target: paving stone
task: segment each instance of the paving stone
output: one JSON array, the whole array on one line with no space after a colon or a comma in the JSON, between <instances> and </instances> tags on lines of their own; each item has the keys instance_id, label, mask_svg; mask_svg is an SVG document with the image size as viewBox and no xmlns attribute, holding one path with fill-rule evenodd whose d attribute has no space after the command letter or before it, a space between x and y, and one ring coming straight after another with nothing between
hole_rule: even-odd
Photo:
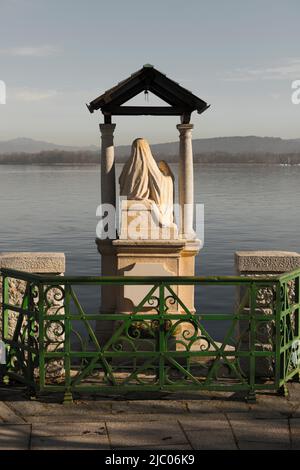
<instances>
[{"instance_id":1,"label":"paving stone","mask_svg":"<svg viewBox=\"0 0 300 470\"><path fill-rule=\"evenodd\" d=\"M293 410L294 409L289 406L275 407L273 408L269 405L262 403L258 403L255 405L251 405L250 408L250 413L249 413L253 418L258 419L283 419L288 418L293 415Z\"/></svg>"},{"instance_id":2,"label":"paving stone","mask_svg":"<svg viewBox=\"0 0 300 470\"><path fill-rule=\"evenodd\" d=\"M256 419L250 416L243 414L238 415L232 414L227 415L238 443L239 448L253 443L254 448L256 443L262 448L271 445L280 448L290 448L290 441L288 421L287 419Z\"/></svg>"},{"instance_id":3,"label":"paving stone","mask_svg":"<svg viewBox=\"0 0 300 470\"><path fill-rule=\"evenodd\" d=\"M58 423L36 424L32 424L32 437L55 436L77 436L100 435L107 435L106 431L105 422L88 423L76 422L68 422L66 423Z\"/></svg>"},{"instance_id":4,"label":"paving stone","mask_svg":"<svg viewBox=\"0 0 300 470\"><path fill-rule=\"evenodd\" d=\"M92 421L97 422L98 420L103 421L101 417L105 414L110 416L111 412L111 403L103 402L95 402L93 401L87 404L76 404L68 405L48 403L41 403L37 400L30 401L14 402L10 402L10 406L15 409L18 413L23 415L28 422L37 423L42 422L61 422L80 421L84 422L86 421L90 422Z\"/></svg>"},{"instance_id":5,"label":"paving stone","mask_svg":"<svg viewBox=\"0 0 300 470\"><path fill-rule=\"evenodd\" d=\"M114 414L106 414L101 412L96 414L94 413L85 413L84 415L64 416L63 414L60 416L45 417L31 416L25 418L34 425L41 423L45 425L48 423L55 423L57 422L62 424L71 423L75 421L79 423L99 422L103 422L107 421L116 422L124 421L133 422L154 422L158 421L162 419L166 421L170 421L174 422L179 418L186 416L186 414L178 415L170 414L172 415L164 414L144 414L140 413L136 414L132 413Z\"/></svg>"},{"instance_id":6,"label":"paving stone","mask_svg":"<svg viewBox=\"0 0 300 470\"><path fill-rule=\"evenodd\" d=\"M291 418L289 421L290 425L291 439L292 443L291 445L292 449L296 450L300 450L300 419L296 418Z\"/></svg>"},{"instance_id":7,"label":"paving stone","mask_svg":"<svg viewBox=\"0 0 300 470\"><path fill-rule=\"evenodd\" d=\"M129 412L148 414L157 413L164 414L177 414L188 413L187 407L186 405L186 401L157 400L135 400L127 403ZM114 411L115 404L111 405Z\"/></svg>"},{"instance_id":8,"label":"paving stone","mask_svg":"<svg viewBox=\"0 0 300 470\"><path fill-rule=\"evenodd\" d=\"M24 417L34 415L46 416L60 413L62 409L62 405L57 403L44 403L37 400L22 399L20 400L16 400L8 402L9 406Z\"/></svg>"},{"instance_id":9,"label":"paving stone","mask_svg":"<svg viewBox=\"0 0 300 470\"><path fill-rule=\"evenodd\" d=\"M259 396L256 403L250 405L251 416L252 415L257 418L264 419L278 419L291 416L295 409L292 404L284 397L274 395L270 396L265 395L263 396Z\"/></svg>"},{"instance_id":10,"label":"paving stone","mask_svg":"<svg viewBox=\"0 0 300 470\"><path fill-rule=\"evenodd\" d=\"M300 418L300 404L294 406L291 412L290 418Z\"/></svg>"},{"instance_id":11,"label":"paving stone","mask_svg":"<svg viewBox=\"0 0 300 470\"><path fill-rule=\"evenodd\" d=\"M300 449L300 383L294 383L289 386L291 392L288 399L274 394L257 394L257 403L252 405L246 403L234 393L195 393L179 394L174 400L174 394L164 397L149 394L150 399L140 398L129 399L122 397L112 399L107 397L87 398L76 400L73 405L65 406L58 402L62 397L53 396L31 401L25 398L22 391L11 393L6 389L3 394L0 388L0 422L8 424L0 424L0 448L15 449L28 447L30 440L30 423L33 424L31 449L109 449L109 442L104 423L106 422L113 449L139 449L190 450L191 446L195 449L234 449L238 448L251 450L268 449L290 449ZM287 424L290 417L290 432Z\"/></svg>"},{"instance_id":12,"label":"paving stone","mask_svg":"<svg viewBox=\"0 0 300 470\"><path fill-rule=\"evenodd\" d=\"M117 414L128 413L129 411L129 407L128 402L114 402L116 403L112 403L111 408L112 414Z\"/></svg>"},{"instance_id":13,"label":"paving stone","mask_svg":"<svg viewBox=\"0 0 300 470\"><path fill-rule=\"evenodd\" d=\"M151 451L156 450L166 450L166 452L170 451L179 450L192 450L192 448L188 443L184 445L169 446L165 445L164 446L156 445L146 446L124 447L118 447L113 449L116 450L129 450L127 449L134 450L147 450Z\"/></svg>"},{"instance_id":14,"label":"paving stone","mask_svg":"<svg viewBox=\"0 0 300 470\"><path fill-rule=\"evenodd\" d=\"M183 426L184 430L188 430L188 431L197 429L201 430L202 428L202 423L205 422L210 421L215 422L220 421L228 423L228 421L223 413L217 412L215 413L206 413L201 416L194 414L190 414L186 416L182 416L178 419L179 423Z\"/></svg>"},{"instance_id":15,"label":"paving stone","mask_svg":"<svg viewBox=\"0 0 300 470\"><path fill-rule=\"evenodd\" d=\"M179 425L176 421L170 422L166 422L158 421L150 423L145 420L141 422L111 422L107 423L107 427L111 444L113 449L147 446L151 447L156 446L173 448L177 448L177 446L184 446L189 445Z\"/></svg>"},{"instance_id":16,"label":"paving stone","mask_svg":"<svg viewBox=\"0 0 300 470\"><path fill-rule=\"evenodd\" d=\"M194 450L236 450L237 448L229 423L225 416L219 413L215 413L213 414L205 414L198 419L195 417L181 419L180 423Z\"/></svg>"},{"instance_id":17,"label":"paving stone","mask_svg":"<svg viewBox=\"0 0 300 470\"><path fill-rule=\"evenodd\" d=\"M111 402L93 401L86 403L77 403L66 405L61 404L63 403L48 403L42 402L38 400L23 400L19 401L9 402L9 406L24 416L32 416L36 415L43 416L48 416L64 414L64 415L69 416L67 415L82 414L88 412L95 412L99 413L104 412L111 413Z\"/></svg>"},{"instance_id":18,"label":"paving stone","mask_svg":"<svg viewBox=\"0 0 300 470\"><path fill-rule=\"evenodd\" d=\"M218 413L220 412L216 406L216 402L214 400L200 401L196 401L198 400L190 401L190 399L187 403L187 407L188 411L192 414L197 413Z\"/></svg>"},{"instance_id":19,"label":"paving stone","mask_svg":"<svg viewBox=\"0 0 300 470\"><path fill-rule=\"evenodd\" d=\"M109 450L110 448L108 439L106 435L90 434L88 435L75 435L61 436L63 435L54 436L32 437L30 450L34 450L101 450Z\"/></svg>"},{"instance_id":20,"label":"paving stone","mask_svg":"<svg viewBox=\"0 0 300 470\"><path fill-rule=\"evenodd\" d=\"M287 398L288 402L296 403L296 404L300 402L300 386L299 382L295 381L296 382L289 382L288 385L288 391L289 393Z\"/></svg>"},{"instance_id":21,"label":"paving stone","mask_svg":"<svg viewBox=\"0 0 300 470\"><path fill-rule=\"evenodd\" d=\"M218 401L214 401L213 405L216 412L231 413L248 413L250 409L250 407L248 403L247 404L245 400L216 400Z\"/></svg>"},{"instance_id":22,"label":"paving stone","mask_svg":"<svg viewBox=\"0 0 300 470\"><path fill-rule=\"evenodd\" d=\"M245 441L243 441L238 443L239 449L240 450L255 450L253 451L262 450L290 450L290 448L289 444L281 444L269 442L246 441Z\"/></svg>"},{"instance_id":23,"label":"paving stone","mask_svg":"<svg viewBox=\"0 0 300 470\"><path fill-rule=\"evenodd\" d=\"M10 424L0 424L0 450L27 450L29 447L31 428L31 426L27 424L12 425Z\"/></svg>"},{"instance_id":24,"label":"paving stone","mask_svg":"<svg viewBox=\"0 0 300 470\"><path fill-rule=\"evenodd\" d=\"M187 406L191 414L192 413L224 413L235 412L239 413L243 412L248 413L250 409L248 404L244 402L230 401L226 400L225 402L212 400L206 403L198 402L200 403L188 401Z\"/></svg>"},{"instance_id":25,"label":"paving stone","mask_svg":"<svg viewBox=\"0 0 300 470\"><path fill-rule=\"evenodd\" d=\"M0 423L19 424L23 424L25 423L24 419L23 419L19 416L9 407L7 405L5 402L0 402Z\"/></svg>"}]
</instances>

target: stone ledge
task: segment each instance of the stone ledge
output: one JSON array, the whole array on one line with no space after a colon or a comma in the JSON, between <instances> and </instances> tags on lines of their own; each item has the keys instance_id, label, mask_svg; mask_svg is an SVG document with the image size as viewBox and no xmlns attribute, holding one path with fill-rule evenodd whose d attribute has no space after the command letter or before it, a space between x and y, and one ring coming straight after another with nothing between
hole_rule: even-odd
<instances>
[{"instance_id":1,"label":"stone ledge","mask_svg":"<svg viewBox=\"0 0 300 470\"><path fill-rule=\"evenodd\" d=\"M0 252L0 269L3 268L12 269L36 273L53 273L60 274L65 272L65 254L57 252Z\"/></svg>"},{"instance_id":2,"label":"stone ledge","mask_svg":"<svg viewBox=\"0 0 300 470\"><path fill-rule=\"evenodd\" d=\"M173 247L177 248L177 247L181 248L185 246L186 242L185 240L181 240L177 239L175 240L171 240L165 239L167 240L159 239L154 240L148 239L139 240L127 239L117 239L112 242L113 246L131 246L135 247L136 246L141 247L143 248L147 246L152 247Z\"/></svg>"},{"instance_id":3,"label":"stone ledge","mask_svg":"<svg viewBox=\"0 0 300 470\"><path fill-rule=\"evenodd\" d=\"M235 262L236 270L240 273L269 273L267 274L288 272L300 268L300 254L296 252L280 251L239 251L235 253Z\"/></svg>"}]
</instances>

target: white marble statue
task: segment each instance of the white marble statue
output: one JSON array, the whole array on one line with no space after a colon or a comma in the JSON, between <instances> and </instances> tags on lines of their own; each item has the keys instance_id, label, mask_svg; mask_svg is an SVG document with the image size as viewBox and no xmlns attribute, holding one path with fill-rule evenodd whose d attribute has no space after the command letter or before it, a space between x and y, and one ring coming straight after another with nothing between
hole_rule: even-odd
<instances>
[{"instance_id":1,"label":"white marble statue","mask_svg":"<svg viewBox=\"0 0 300 470\"><path fill-rule=\"evenodd\" d=\"M174 203L174 177L169 166L165 161L161 161L157 164L151 152L150 146L146 140L142 138L138 138L133 141L131 155L125 164L119 179L120 187L120 196L125 196L128 200L146 201L151 203L159 225L168 226L174 225L173 205Z\"/></svg>"}]
</instances>

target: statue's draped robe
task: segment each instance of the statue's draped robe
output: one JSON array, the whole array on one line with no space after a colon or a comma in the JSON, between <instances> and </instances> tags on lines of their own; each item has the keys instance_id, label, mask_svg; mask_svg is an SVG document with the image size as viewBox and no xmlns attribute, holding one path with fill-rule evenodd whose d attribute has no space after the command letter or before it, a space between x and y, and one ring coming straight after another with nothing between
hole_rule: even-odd
<instances>
[{"instance_id":1,"label":"statue's draped robe","mask_svg":"<svg viewBox=\"0 0 300 470\"><path fill-rule=\"evenodd\" d=\"M153 207L158 219L159 224L168 225L173 225L173 208L174 190L172 174L163 174L159 168L151 152L148 142L144 139L139 138L133 142L131 156L124 166L119 179L120 187L120 196L125 196L131 200L149 201L155 204Z\"/></svg>"}]
</instances>

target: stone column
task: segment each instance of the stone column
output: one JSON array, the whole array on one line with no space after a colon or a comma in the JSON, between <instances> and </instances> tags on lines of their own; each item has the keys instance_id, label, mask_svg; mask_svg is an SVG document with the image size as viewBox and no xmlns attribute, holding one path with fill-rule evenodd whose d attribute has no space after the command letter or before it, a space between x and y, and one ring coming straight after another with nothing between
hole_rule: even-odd
<instances>
[{"instance_id":1,"label":"stone column","mask_svg":"<svg viewBox=\"0 0 300 470\"><path fill-rule=\"evenodd\" d=\"M179 201L181 210L180 231L180 238L191 239L195 238L195 232L193 228L194 197L194 187L193 164L192 137L192 130L194 126L191 124L180 124L176 126L179 131L180 137L179 155L180 156L179 165Z\"/></svg>"},{"instance_id":2,"label":"stone column","mask_svg":"<svg viewBox=\"0 0 300 470\"><path fill-rule=\"evenodd\" d=\"M113 136L116 124L100 124L101 140L101 204L109 204L116 208L116 192L115 169L115 162ZM102 276L115 275L115 261L114 252L111 239L96 239L98 250L101 255L101 268ZM115 311L115 286L101 286L101 301L100 312L111 313ZM109 321L102 321L96 323L96 330L98 338L101 342L106 342L113 332L113 322ZM116 219L114 229L110 230L110 237L116 239Z\"/></svg>"},{"instance_id":3,"label":"stone column","mask_svg":"<svg viewBox=\"0 0 300 470\"><path fill-rule=\"evenodd\" d=\"M114 154L113 135L115 128L116 124L100 124L101 140L102 140L101 147L101 203L104 204L106 203L115 206L116 204L115 177L115 159Z\"/></svg>"}]
</instances>

